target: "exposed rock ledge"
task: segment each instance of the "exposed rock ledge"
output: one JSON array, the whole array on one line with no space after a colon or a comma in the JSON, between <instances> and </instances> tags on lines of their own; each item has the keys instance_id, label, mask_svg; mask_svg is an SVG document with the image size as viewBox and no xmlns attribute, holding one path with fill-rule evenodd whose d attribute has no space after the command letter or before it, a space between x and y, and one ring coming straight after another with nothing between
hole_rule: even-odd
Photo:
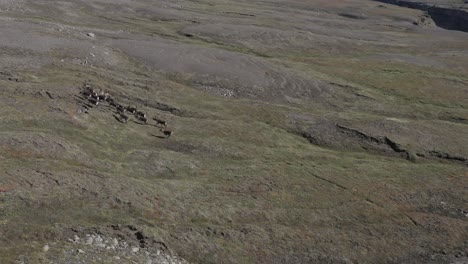
<instances>
[{"instance_id":1,"label":"exposed rock ledge","mask_svg":"<svg viewBox=\"0 0 468 264\"><path fill-rule=\"evenodd\" d=\"M452 7L449 5L436 5L438 4L420 2L408 0L373 0L376 1L408 8L417 9L427 12L428 14L439 27L450 30L456 30L466 32L468 32L468 12L463 6L457 7Z\"/></svg>"}]
</instances>

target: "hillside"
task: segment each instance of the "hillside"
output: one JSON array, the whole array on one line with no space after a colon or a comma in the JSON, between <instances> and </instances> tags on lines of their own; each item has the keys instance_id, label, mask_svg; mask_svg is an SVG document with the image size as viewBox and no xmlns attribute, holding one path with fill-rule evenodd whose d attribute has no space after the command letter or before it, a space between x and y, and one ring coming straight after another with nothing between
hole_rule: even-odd
<instances>
[{"instance_id":1,"label":"hillside","mask_svg":"<svg viewBox=\"0 0 468 264\"><path fill-rule=\"evenodd\" d=\"M442 28L428 12L369 0L287 0L240 1L180 0L151 1L147 0L0 0L0 263L400 263L464 263L468 257L468 32ZM451 10L464 10L465 3L452 3Z\"/></svg>"}]
</instances>

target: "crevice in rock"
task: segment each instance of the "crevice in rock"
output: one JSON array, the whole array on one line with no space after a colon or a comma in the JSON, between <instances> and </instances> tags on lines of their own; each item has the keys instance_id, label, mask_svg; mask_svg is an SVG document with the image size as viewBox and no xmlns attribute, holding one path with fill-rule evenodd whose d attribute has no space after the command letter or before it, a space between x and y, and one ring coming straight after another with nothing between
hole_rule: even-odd
<instances>
[{"instance_id":1,"label":"crevice in rock","mask_svg":"<svg viewBox=\"0 0 468 264\"><path fill-rule=\"evenodd\" d=\"M428 152L432 157L436 157L436 158L452 161L468 162L468 158L460 155L456 155L440 151L433 150Z\"/></svg>"},{"instance_id":2,"label":"crevice in rock","mask_svg":"<svg viewBox=\"0 0 468 264\"><path fill-rule=\"evenodd\" d=\"M438 27L449 30L455 30L464 32L468 32L468 13L467 11L454 8L444 7L426 4L417 2L402 0L373 0L376 1L408 8L421 10L426 12L432 19Z\"/></svg>"},{"instance_id":3,"label":"crevice in rock","mask_svg":"<svg viewBox=\"0 0 468 264\"><path fill-rule=\"evenodd\" d=\"M339 124L328 122L323 123L317 123L313 126L305 129L303 128L298 128L288 131L291 133L298 134L309 141L313 145L328 147L333 149L354 150L364 149L366 151L392 156L397 156L411 161L415 161L415 156L411 154L411 152L396 142L385 136L373 136L353 128L347 127Z\"/></svg>"},{"instance_id":4,"label":"crevice in rock","mask_svg":"<svg viewBox=\"0 0 468 264\"><path fill-rule=\"evenodd\" d=\"M351 190L347 187L334 181L328 179L320 176L316 174L309 174L312 176L320 180L328 183L331 184L336 187L348 192L353 195L362 199L368 203L374 206L381 208L383 208L383 206L373 201L367 197L365 197Z\"/></svg>"},{"instance_id":5,"label":"crevice in rock","mask_svg":"<svg viewBox=\"0 0 468 264\"><path fill-rule=\"evenodd\" d=\"M382 144L384 143L384 140L380 138L374 137L366 134L358 130L350 128L337 124L336 123L337 129L338 127L341 131L349 136L356 137L363 140L367 141L371 143Z\"/></svg>"},{"instance_id":6,"label":"crevice in rock","mask_svg":"<svg viewBox=\"0 0 468 264\"><path fill-rule=\"evenodd\" d=\"M405 149L399 144L391 140L387 137L385 137L385 143L394 151L398 153L401 153L405 155L407 160L414 160L414 157Z\"/></svg>"},{"instance_id":7,"label":"crevice in rock","mask_svg":"<svg viewBox=\"0 0 468 264\"><path fill-rule=\"evenodd\" d=\"M227 14L237 15L244 16L255 17L255 15L246 13L235 12L231 12L227 11L222 13Z\"/></svg>"},{"instance_id":8,"label":"crevice in rock","mask_svg":"<svg viewBox=\"0 0 468 264\"><path fill-rule=\"evenodd\" d=\"M337 86L344 89L346 90L344 91L351 92L354 96L363 98L371 100L376 100L373 98L368 96L361 93L357 87L354 87L350 85L347 85L334 82L330 82L331 85Z\"/></svg>"},{"instance_id":9,"label":"crevice in rock","mask_svg":"<svg viewBox=\"0 0 468 264\"><path fill-rule=\"evenodd\" d=\"M317 175L315 174L310 174L314 177L320 180L324 181L333 185L341 189L349 191L348 190L348 188L338 183L325 178Z\"/></svg>"},{"instance_id":10,"label":"crevice in rock","mask_svg":"<svg viewBox=\"0 0 468 264\"><path fill-rule=\"evenodd\" d=\"M418 224L413 218L408 215L406 215L406 216L411 223L415 226L418 226Z\"/></svg>"},{"instance_id":11,"label":"crevice in rock","mask_svg":"<svg viewBox=\"0 0 468 264\"><path fill-rule=\"evenodd\" d=\"M404 148L399 144L385 136L383 137L376 137L368 135L358 130L350 128L337 124L336 127L349 136L358 138L362 140L366 141L371 144L376 144L392 151L398 154L408 160L414 161L413 155L411 155L409 151Z\"/></svg>"}]
</instances>

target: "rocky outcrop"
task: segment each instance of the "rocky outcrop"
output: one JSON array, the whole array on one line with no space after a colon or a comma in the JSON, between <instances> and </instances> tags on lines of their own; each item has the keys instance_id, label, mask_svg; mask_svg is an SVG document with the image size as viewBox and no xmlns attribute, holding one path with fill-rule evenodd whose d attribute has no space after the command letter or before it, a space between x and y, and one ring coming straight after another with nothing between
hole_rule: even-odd
<instances>
[{"instance_id":1,"label":"rocky outcrop","mask_svg":"<svg viewBox=\"0 0 468 264\"><path fill-rule=\"evenodd\" d=\"M406 0L374 0L376 1L408 8L417 9L427 12L428 14L439 27L450 30L456 30L466 32L468 32L468 11L456 8L457 7L452 8L448 6L440 6L424 3Z\"/></svg>"}]
</instances>

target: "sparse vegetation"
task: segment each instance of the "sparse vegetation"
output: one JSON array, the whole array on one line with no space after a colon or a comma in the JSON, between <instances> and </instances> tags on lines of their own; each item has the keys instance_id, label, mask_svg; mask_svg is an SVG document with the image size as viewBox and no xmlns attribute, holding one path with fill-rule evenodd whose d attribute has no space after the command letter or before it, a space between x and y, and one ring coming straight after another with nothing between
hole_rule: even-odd
<instances>
[{"instance_id":1,"label":"sparse vegetation","mask_svg":"<svg viewBox=\"0 0 468 264\"><path fill-rule=\"evenodd\" d=\"M0 1L0 103L0 263L144 263L156 253L154 245L165 254L179 256L192 263L443 263L466 259L467 222L466 191L467 168L468 34L440 29L433 24L413 25L424 12L368 1L290 1L286 3L249 1L113 1L95 0L65 1ZM131 116L126 123L115 120L116 109L106 104L84 108L80 93L84 84L109 93L121 104L134 106L148 117L148 126ZM76 235L83 238L87 235L118 237L130 246L121 252L68 241ZM161 128L175 133L165 139ZM157 124L154 115L168 125ZM132 253L133 246L143 250Z\"/></svg>"}]
</instances>

